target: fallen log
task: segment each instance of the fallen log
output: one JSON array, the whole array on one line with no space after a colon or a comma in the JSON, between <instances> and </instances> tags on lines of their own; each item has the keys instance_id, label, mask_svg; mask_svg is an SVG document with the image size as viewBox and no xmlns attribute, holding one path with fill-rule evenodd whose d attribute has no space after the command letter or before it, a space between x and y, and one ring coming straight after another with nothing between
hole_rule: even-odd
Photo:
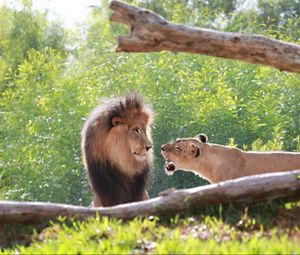
<instances>
[{"instance_id":1,"label":"fallen log","mask_svg":"<svg viewBox=\"0 0 300 255\"><path fill-rule=\"evenodd\" d=\"M138 216L144 217L152 215L154 216L171 215L188 211L191 208L203 208L207 206L232 203L233 204L246 204L282 199L286 201L300 201L300 170L294 171L264 174L245 177L200 187L178 190L172 190L159 197L154 198L146 201L124 204L111 207L93 208L53 203L0 201L0 222L9 223L37 223L46 220L53 220L60 216L71 218L75 218L82 219L87 217L104 216L114 217L122 219L131 219Z\"/></svg>"},{"instance_id":2,"label":"fallen log","mask_svg":"<svg viewBox=\"0 0 300 255\"><path fill-rule=\"evenodd\" d=\"M298 45L268 38L264 36L225 32L221 32L172 23L155 13L145 9L137 7L118 1L112 0L109 7L113 10L110 20L114 22L122 23L130 27L131 32L129 36L119 36L116 51L121 52L157 52L161 51L188 52L208 55L218 57L240 60L252 63L261 64L274 67L282 71L300 72L300 46Z\"/></svg>"}]
</instances>

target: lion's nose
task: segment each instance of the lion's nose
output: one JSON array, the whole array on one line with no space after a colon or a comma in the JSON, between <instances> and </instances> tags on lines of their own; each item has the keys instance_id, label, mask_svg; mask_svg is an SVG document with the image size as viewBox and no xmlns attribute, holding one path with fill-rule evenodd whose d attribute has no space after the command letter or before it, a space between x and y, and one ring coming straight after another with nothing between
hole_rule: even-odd
<instances>
[{"instance_id":1,"label":"lion's nose","mask_svg":"<svg viewBox=\"0 0 300 255\"><path fill-rule=\"evenodd\" d=\"M146 151L149 151L152 147L153 146L146 146Z\"/></svg>"},{"instance_id":2,"label":"lion's nose","mask_svg":"<svg viewBox=\"0 0 300 255\"><path fill-rule=\"evenodd\" d=\"M164 145L161 146L161 151L165 151Z\"/></svg>"}]
</instances>

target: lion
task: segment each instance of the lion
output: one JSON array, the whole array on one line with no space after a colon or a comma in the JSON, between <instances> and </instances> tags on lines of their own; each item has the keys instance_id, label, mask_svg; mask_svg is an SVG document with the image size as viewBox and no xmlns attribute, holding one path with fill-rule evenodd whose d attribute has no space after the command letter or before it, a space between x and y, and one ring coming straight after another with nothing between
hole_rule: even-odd
<instances>
[{"instance_id":1,"label":"lion","mask_svg":"<svg viewBox=\"0 0 300 255\"><path fill-rule=\"evenodd\" d=\"M144 104L141 96L135 93L123 97L106 99L91 112L84 125L82 132L82 151L84 163L87 173L89 183L94 195L92 207L109 206L150 199L146 189L152 176L152 165L153 163L150 127L154 117L154 113L150 107Z\"/></svg>"},{"instance_id":2,"label":"lion","mask_svg":"<svg viewBox=\"0 0 300 255\"><path fill-rule=\"evenodd\" d=\"M274 172L287 171L300 169L300 153L292 152L267 152L243 151L237 148L215 144L208 143L208 137L204 134L200 134L193 138L180 138L173 142L170 142L161 146L161 152L166 161L165 166L165 171L168 175L172 175L177 170L191 171L212 183L234 179L245 176Z\"/></svg>"}]
</instances>

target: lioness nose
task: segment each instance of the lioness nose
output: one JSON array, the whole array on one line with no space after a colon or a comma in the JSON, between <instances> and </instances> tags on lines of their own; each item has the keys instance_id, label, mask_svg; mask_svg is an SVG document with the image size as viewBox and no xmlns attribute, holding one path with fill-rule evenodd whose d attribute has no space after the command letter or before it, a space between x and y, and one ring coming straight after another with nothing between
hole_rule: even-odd
<instances>
[{"instance_id":1,"label":"lioness nose","mask_svg":"<svg viewBox=\"0 0 300 255\"><path fill-rule=\"evenodd\" d=\"M146 146L146 151L150 150L152 147L153 146Z\"/></svg>"},{"instance_id":2,"label":"lioness nose","mask_svg":"<svg viewBox=\"0 0 300 255\"><path fill-rule=\"evenodd\" d=\"M163 151L165 151L164 146L163 144L161 147L162 152Z\"/></svg>"}]
</instances>

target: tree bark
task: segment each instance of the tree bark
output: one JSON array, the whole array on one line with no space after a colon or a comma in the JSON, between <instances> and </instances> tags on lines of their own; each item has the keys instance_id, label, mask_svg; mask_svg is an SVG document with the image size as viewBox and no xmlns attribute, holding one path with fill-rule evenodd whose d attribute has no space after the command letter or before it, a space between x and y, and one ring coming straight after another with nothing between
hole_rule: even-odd
<instances>
[{"instance_id":1,"label":"tree bark","mask_svg":"<svg viewBox=\"0 0 300 255\"><path fill-rule=\"evenodd\" d=\"M97 215L102 216L116 217L122 219L130 219L139 216L144 217L152 215L154 216L171 215L188 211L191 208L202 208L210 205L229 204L227 203L238 204L249 204L255 202L261 202L282 199L286 201L296 201L300 199L300 170L295 170L297 171L273 173L251 176L195 188L178 190L172 190L161 196L145 201L125 204L111 207L99 208L89 208L85 207L51 203L33 202L20 202L4 201L0 202L0 222L11 223L37 223L46 220L54 220L59 216L63 216L69 218L80 218L93 217Z\"/></svg>"},{"instance_id":2,"label":"tree bark","mask_svg":"<svg viewBox=\"0 0 300 255\"><path fill-rule=\"evenodd\" d=\"M121 52L157 52L161 51L188 52L208 55L218 57L240 60L252 63L261 64L274 67L282 71L300 72L300 46L295 44L283 42L279 40L272 39L259 35L252 35L217 31L175 24L168 21L154 12L117 1L113 0L110 5L112 11L111 21L122 23L130 27L131 32L129 36L119 36L116 51Z\"/></svg>"}]
</instances>

